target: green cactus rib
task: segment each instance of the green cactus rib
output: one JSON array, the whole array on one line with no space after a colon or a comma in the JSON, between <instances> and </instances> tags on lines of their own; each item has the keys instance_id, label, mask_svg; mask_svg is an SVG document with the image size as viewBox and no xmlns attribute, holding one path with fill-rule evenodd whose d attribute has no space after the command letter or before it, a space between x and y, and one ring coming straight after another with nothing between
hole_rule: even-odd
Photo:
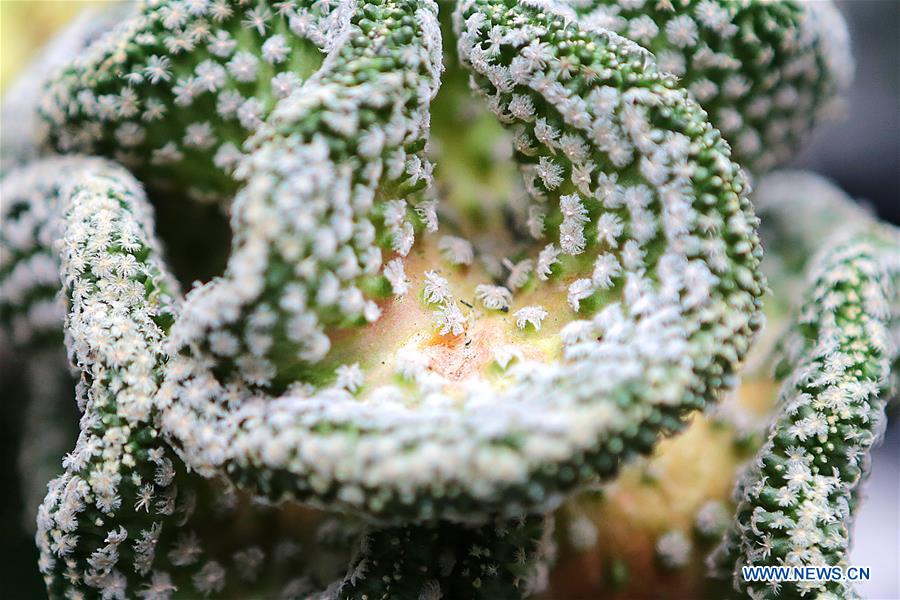
<instances>
[{"instance_id":1,"label":"green cactus rib","mask_svg":"<svg viewBox=\"0 0 900 600\"><path fill-rule=\"evenodd\" d=\"M177 181L187 183L182 190L198 200L229 202L238 186L232 175L245 139L261 125L279 99L286 97L319 66L329 38L324 31L332 27L333 11L341 3L298 1L272 4L261 2L141 2L133 4L131 13L55 76L40 100L39 113L48 126L45 143L60 152L108 155L125 164L153 187L166 190L178 189Z\"/></svg>"},{"instance_id":2,"label":"green cactus rib","mask_svg":"<svg viewBox=\"0 0 900 600\"><path fill-rule=\"evenodd\" d=\"M173 287L153 252L158 245L152 236L150 210L138 187L114 168L99 168L73 189L63 193L64 232L60 252L64 288L71 307L66 323L70 339L70 359L81 374L76 394L84 413L77 448L64 462L67 473L50 483L47 497L39 510L36 539L41 555L40 567L51 595L60 595L67 585L114 589L124 584L124 574L109 569L118 561L119 546L130 536L136 542L137 530L127 531L119 523L125 522L146 532L151 556L158 532L148 508L134 501L142 486L147 485L164 502L170 497L172 506L165 511L175 514L175 465L148 426L157 382L158 346L175 310L170 294ZM135 571L146 572L146 552L134 549ZM118 512L134 515L133 522ZM115 525L107 522L115 514Z\"/></svg>"},{"instance_id":3,"label":"green cactus rib","mask_svg":"<svg viewBox=\"0 0 900 600\"><path fill-rule=\"evenodd\" d=\"M833 2L682 0L666 2L623 0L581 0L559 3L587 28L602 28L622 34L654 53L660 69L675 74L708 113L712 122L733 147L733 158L752 172L761 173L789 160L817 123L826 119L836 97L850 86L854 68L846 24Z\"/></svg>"},{"instance_id":4,"label":"green cactus rib","mask_svg":"<svg viewBox=\"0 0 900 600\"><path fill-rule=\"evenodd\" d=\"M322 587L338 574L316 567L315 555L299 555L296 543L308 533L285 539L283 530L273 535L273 509L240 506L233 489L189 473L160 436L153 399L164 366L161 342L177 312L176 287L158 257L158 244L151 230L150 208L137 184L122 169L97 160L83 161L76 174L63 168L73 159L49 159L28 169L42 169L48 178L61 173L72 179L59 195L63 216L60 250L63 279L70 309L66 320L71 360L80 377L76 393L82 414L80 439L63 462L65 473L52 481L38 513L36 542L41 553L40 567L51 597L155 598L194 597L198 595L284 592L285 597L299 597Z\"/></svg>"},{"instance_id":5,"label":"green cactus rib","mask_svg":"<svg viewBox=\"0 0 900 600\"><path fill-rule=\"evenodd\" d=\"M801 171L776 171L761 179L754 195L754 204L762 220L760 234L767 251L767 258L762 264L763 271L775 293L767 306L779 309L789 310L801 302L804 291L802 275L824 240L833 240L865 232L878 227L878 221L868 208L855 202L832 182L817 174ZM893 317L889 326L894 339L900 339L900 293L891 298ZM895 388L900 376L900 354L894 360L891 370ZM796 217L798 213L806 215L801 224ZM895 286L900 286L899 276L895 274Z\"/></svg>"},{"instance_id":6,"label":"green cactus rib","mask_svg":"<svg viewBox=\"0 0 900 600\"><path fill-rule=\"evenodd\" d=\"M714 574L733 578L735 590L756 598L791 598L813 593L823 597L856 597L848 582L745 582L740 576L743 565L820 565L847 566L849 547L849 534L857 491L870 462L870 452L883 433L887 392L891 385L890 370L898 352L889 330L898 318L891 308L896 305L900 247L896 228L870 223L868 230L847 235L840 233L825 243L808 268L808 284L792 328L783 342L783 359L776 374L784 378L779 411L770 429L768 438L735 490L739 500L735 521L721 546L709 559Z\"/></svg>"},{"instance_id":7,"label":"green cactus rib","mask_svg":"<svg viewBox=\"0 0 900 600\"><path fill-rule=\"evenodd\" d=\"M440 66L440 41L433 4L413 2L374 3L362 11L341 10L330 33L334 43L320 70L295 94L278 105L270 119L248 144L252 152L241 168L248 180L235 199L233 210L234 247L224 276L190 292L183 317L173 331L171 351L205 356L216 362L221 380L233 374L254 385L284 387L297 379L297 363L316 364L330 349L331 341L322 327L364 324L376 320L382 310L361 291L379 279L382 244L405 256L413 243L415 213L405 200L380 201L388 193L403 197L430 183L430 166L419 157L427 136L427 106L436 91Z\"/></svg>"},{"instance_id":8,"label":"green cactus rib","mask_svg":"<svg viewBox=\"0 0 900 600\"><path fill-rule=\"evenodd\" d=\"M4 224L0 231L0 325L11 343L21 348L35 348L45 345L62 345L61 325L65 311L58 297L60 286L59 264L52 245L56 236L59 189L78 171L104 164L100 159L73 156L60 158L52 163L58 172L52 173L43 162L10 171L0 182L0 218Z\"/></svg>"}]
</instances>

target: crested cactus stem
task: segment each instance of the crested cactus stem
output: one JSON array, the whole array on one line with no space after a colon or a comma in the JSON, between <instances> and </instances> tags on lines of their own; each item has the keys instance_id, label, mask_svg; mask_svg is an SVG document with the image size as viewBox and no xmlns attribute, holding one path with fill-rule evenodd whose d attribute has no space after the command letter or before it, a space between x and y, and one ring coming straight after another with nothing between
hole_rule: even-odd
<instances>
[{"instance_id":1,"label":"crested cactus stem","mask_svg":"<svg viewBox=\"0 0 900 600\"><path fill-rule=\"evenodd\" d=\"M341 10L329 32L332 46L321 67L296 93L279 104L270 119L250 142L254 150L240 168L248 179L233 206L234 249L224 276L190 292L183 317L173 331L170 352L205 356L215 361L223 384L231 374L253 386L283 388L303 376L314 377L316 372L298 374L298 366L316 364L332 347L324 327L359 325L377 320L382 309L360 289L373 285L382 265L382 243L402 257L410 251L419 217L404 198L430 183L431 165L420 156L428 133L428 104L436 92L440 69L440 39L434 4L401 1L370 5L364 11Z\"/></svg>"},{"instance_id":2,"label":"crested cactus stem","mask_svg":"<svg viewBox=\"0 0 900 600\"><path fill-rule=\"evenodd\" d=\"M282 581L265 588L295 597L312 594L321 585L309 574L298 580L308 566L295 560L293 569L277 566L283 551L269 541L265 551L258 543L235 548L233 541L219 539L222 527L246 526L247 515L215 518L195 511L198 504L230 504L235 491L213 485L188 472L160 435L155 397L166 362L162 340L178 313L177 287L159 260L147 203L138 185L118 167L96 161L59 192L61 219L58 249L69 312L66 321L70 359L79 376L78 395L82 432L74 449L64 461L65 473L52 481L38 514L36 539L41 555L40 567L51 596L100 595L107 598L168 597L179 591L207 596L235 592L264 577L266 556L273 556ZM349 598L392 597L399 589L440 595L443 588L484 598L526 593L545 584L550 544L544 517L523 517L512 524L501 520L478 528L453 524L370 531L361 540L347 575L334 581L322 594ZM427 579L396 550L398 540L409 553L408 560L435 568ZM414 548L429 548L431 554L416 554ZM385 567L390 577L376 576Z\"/></svg>"},{"instance_id":3,"label":"crested cactus stem","mask_svg":"<svg viewBox=\"0 0 900 600\"><path fill-rule=\"evenodd\" d=\"M788 159L853 75L845 27L831 2L466 0L440 4L432 0L148 0L126 5L113 17L88 17L59 41L73 59L58 69L59 50L40 63L55 66L41 93L33 76L2 109L22 125L0 139L0 327L17 349L45 351L63 333L76 386L80 434L37 512L39 566L51 597L125 597L516 598L541 592L555 556L552 511L575 492L611 481L630 460L647 455L737 386L739 370L762 323L765 270L800 309L781 347L782 401L766 442L738 485L739 506L732 523L722 503L706 502L696 515L655 528L646 555L661 571L694 571L700 548L728 530L711 564L727 577L746 564L844 564L856 492L881 429L900 313L897 231L877 224L826 184L802 174L772 174L751 194L749 180ZM232 241L225 270L182 296L155 232L154 208L190 199L230 218ZM757 598L808 592L851 596L841 585L761 587L736 580L737 589ZM565 522L574 546L595 547L601 533L586 510ZM775 260L764 267L753 198L759 204ZM812 196L828 209L799 225L794 216ZM627 579L627 564L615 562L613 582ZM803 290L790 285L798 272L809 273ZM297 542L317 544L317 552L298 552ZM166 199L148 202L144 188Z\"/></svg>"},{"instance_id":4,"label":"crested cactus stem","mask_svg":"<svg viewBox=\"0 0 900 600\"><path fill-rule=\"evenodd\" d=\"M465 239L427 237L432 222L427 203L414 217L427 232L416 245L406 200L377 198L414 193L428 175L413 145L393 151L388 134L369 163L357 137L381 130L422 139L440 67L440 35L434 6L398 2L373 8L384 19L410 24L393 32L404 51L387 50L362 87L345 100L356 110L389 92L406 98L414 113L375 111L365 134L322 101L325 86L340 99L351 72L366 72L372 51L386 44L361 12L347 18L350 45L336 46L302 90L276 107L244 166L247 184L234 203L237 247L224 277L192 291L168 342L172 358L160 396L165 434L191 468L204 473L226 472L236 481L276 500L287 497L393 520L506 515L554 506L562 493L596 476L611 476L624 458L651 449L659 435L680 430L682 417L734 383L734 371L758 324L760 255L744 177L699 106L654 66L648 53L617 35L584 31L561 15L498 3L462 3L456 9L457 52L475 90L516 137L516 158L543 225L528 253L502 261L511 270L505 286L483 283ZM337 210L345 200L367 230L382 233L397 257L387 263L382 286L400 297L421 292L412 314L429 311L437 336L414 335L406 345L378 349L383 364L394 372L376 374L364 350L379 324L364 325L373 302L351 283L344 285L343 265L360 265L359 251L377 250L369 234L336 254L321 255L354 231ZM275 215L290 205L298 225L328 224L306 236L284 235ZM497 52L482 50L491 31L499 31ZM347 362L315 367L330 352ZM563 73L560 64L576 57L579 63ZM383 317L389 323L395 306L387 303ZM352 162L342 157L356 144ZM329 205L315 201L328 191ZM610 376L597 377L598 363Z\"/></svg>"},{"instance_id":5,"label":"crested cactus stem","mask_svg":"<svg viewBox=\"0 0 900 600\"><path fill-rule=\"evenodd\" d=\"M158 242L153 238L151 209L135 181L114 167L100 167L61 193L62 234L58 247L64 291L70 307L66 320L70 361L80 373L76 396L83 414L79 439L74 451L64 460L65 473L50 484L48 494L39 510L36 541L41 552L40 567L52 595L62 595L69 584L100 589L106 597L115 597L115 590L125 585L125 576L112 566L118 562L119 548L124 542L139 574L148 571L146 546L152 553L159 531L147 506L143 506L140 493L145 486L154 491L144 503L171 500L170 515L176 511L175 465L150 424L154 394L158 385L161 342L174 316L176 285L166 273L157 256Z\"/></svg>"},{"instance_id":6,"label":"crested cactus stem","mask_svg":"<svg viewBox=\"0 0 900 600\"><path fill-rule=\"evenodd\" d=\"M783 598L812 593L833 597L854 597L854 593L848 582L746 582L740 577L742 565L847 565L850 531L857 490L869 467L871 449L880 439L884 429L886 398L891 383L890 370L898 352L891 331L898 291L897 229L873 226L869 230L826 243L807 271L807 286L793 326L783 341L783 357L778 373L784 380L779 408L767 439L735 490L739 501L735 520L723 543L709 559L714 575L733 578L735 589L755 598Z\"/></svg>"}]
</instances>

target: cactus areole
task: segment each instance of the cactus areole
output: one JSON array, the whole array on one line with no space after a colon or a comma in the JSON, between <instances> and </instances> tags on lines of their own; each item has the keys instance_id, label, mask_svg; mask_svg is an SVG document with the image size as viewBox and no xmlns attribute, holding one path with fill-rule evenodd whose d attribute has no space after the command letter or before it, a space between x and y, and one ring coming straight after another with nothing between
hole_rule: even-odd
<instances>
[{"instance_id":1,"label":"cactus areole","mask_svg":"<svg viewBox=\"0 0 900 600\"><path fill-rule=\"evenodd\" d=\"M10 341L27 349L66 340L81 413L80 435L38 512L36 537L47 587L53 597L152 598L233 595L257 578L267 555L258 545L234 554L236 574L200 531L209 481L270 502L294 501L363 519L371 528L337 580L267 581L263 596L282 585L290 597L428 598L517 596L540 591L553 553L547 514L583 487L612 479L630 457L646 454L738 383L738 370L762 322L762 254L748 181L790 155L853 72L843 23L831 4L469 0L439 5L429 0L245 1L156 0L80 21L42 84L26 88L3 110L34 123L3 145L0 316ZM865 376L884 382L892 355L886 345L859 346L862 335L883 337L890 325L891 271L878 260L891 246L872 226L816 262L816 273L840 264L845 278L821 281L806 294L801 327L826 341L792 341L787 361L805 374L826 364L831 346L857 357ZM730 569L753 557L760 518L752 505L794 485L762 474L785 463L815 480L802 492L840 502L828 519L848 519L847 500L870 438L850 443L854 456L833 475L810 472L816 457L785 443L780 431L814 427L796 416L779 420L756 471L718 559ZM160 197L217 205L228 215L232 239L221 273L183 293L155 231L154 201ZM659 543L678 567L691 547L675 533ZM796 374L788 381L805 399L826 384ZM836 291L842 294L822 323L806 324ZM878 394L879 386L852 382L861 401ZM61 281L65 310L56 300Z\"/></svg>"}]
</instances>

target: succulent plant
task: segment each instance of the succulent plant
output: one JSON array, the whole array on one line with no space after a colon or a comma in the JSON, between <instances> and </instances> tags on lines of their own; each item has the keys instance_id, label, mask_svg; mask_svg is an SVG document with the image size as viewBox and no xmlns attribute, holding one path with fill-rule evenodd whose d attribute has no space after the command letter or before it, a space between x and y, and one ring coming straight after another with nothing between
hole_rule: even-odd
<instances>
[{"instance_id":1,"label":"succulent plant","mask_svg":"<svg viewBox=\"0 0 900 600\"><path fill-rule=\"evenodd\" d=\"M800 597L815 593L827 597L857 597L850 581L746 582L740 567L756 565L812 565L849 566L850 532L874 446L884 433L887 400L896 394L897 341L900 337L897 228L878 221L830 182L809 172L779 171L762 178L752 196L762 221L761 238L769 253L762 265L776 294L766 304L777 346L759 343L747 364L740 399L730 398L692 426L687 436L662 444L651 463L633 466L599 497L571 501L562 514L568 529L563 546L585 555L572 569L605 564L622 565L630 552L630 568L644 569L648 550L663 570L682 560L691 568L727 581L725 589L683 577L677 594L771 598ZM764 366L771 366L782 390L765 429L760 429L760 396L771 397L773 390ZM627 589L638 596L650 592L627 574L606 573L602 580L609 589ZM734 477L736 514L733 521L722 501L721 482ZM701 555L709 550L708 571L697 564ZM592 542L579 550L579 540L587 536ZM749 453L751 458L743 469L737 468ZM560 584L564 594L573 588Z\"/></svg>"},{"instance_id":2,"label":"succulent plant","mask_svg":"<svg viewBox=\"0 0 900 600\"><path fill-rule=\"evenodd\" d=\"M875 222L825 181L803 173L784 173L763 182L760 189L762 214L770 213L773 231L796 228L789 217L812 199L830 209L820 223L805 223L821 237L813 243L820 245L804 267L806 283L790 329L784 334L776 377L784 380L777 411L764 443L736 487L738 507L735 524L709 563L723 575L734 576L735 587L754 597L781 597L814 593L850 598L854 593L848 582L745 582L734 564L849 565L849 532L860 484L870 462L870 450L884 432L887 397L896 383L891 377L891 368L898 356L898 284L900 277L897 228ZM800 251L812 250L809 237L794 236Z\"/></svg>"},{"instance_id":3,"label":"succulent plant","mask_svg":"<svg viewBox=\"0 0 900 600\"><path fill-rule=\"evenodd\" d=\"M553 510L585 488L608 482L738 386L741 365L762 322L763 268L748 174L773 167L789 155L851 76L852 66L843 22L830 4L582 2L467 0L451 6L413 0L243 2L158 0L129 5L112 28L107 14L80 22L63 40L67 61L51 51L46 83L23 85L3 111L26 124L3 142L2 197L0 317L10 341L37 365L64 331L80 414L79 436L38 510L36 538L48 592L54 597L270 596L375 598L520 597L546 589L555 553ZM887 331L896 326L895 235L840 200L860 238L830 242L808 266L822 239L812 236L779 263L772 285L806 268L811 274L794 337L785 339L786 398L754 469L742 479L740 505L714 566L723 574L773 556L792 561L780 537L771 553L757 554L755 520L779 482L758 472L799 463L807 479L787 481L828 510L826 562L845 561L849 508L877 429L894 350ZM213 204L228 215L233 238L222 272L184 293L156 229L164 201ZM777 173L760 183L772 226L795 238L783 213L820 197ZM653 542L661 567L680 570L693 559L689 533L671 528ZM707 541L727 535L730 506L710 500L695 527ZM572 538L587 549L599 538L590 517L568 515L560 510ZM860 391L851 407L815 400L837 384ZM831 418L845 429L806 433L813 420ZM837 471L820 475L813 463L825 455ZM329 551L297 552L297 543L320 545ZM200 236L205 223L186 223L178 225Z\"/></svg>"},{"instance_id":4,"label":"succulent plant","mask_svg":"<svg viewBox=\"0 0 900 600\"><path fill-rule=\"evenodd\" d=\"M735 573L735 585L757 597L776 597L817 592L842 597L853 595L847 582L748 583L739 577L734 565L773 563L789 565L849 565L849 529L856 491L869 462L869 449L883 434L890 367L896 353L890 334L891 298L896 298L897 259L886 253L896 251L896 231L893 239L862 235L830 247L810 266L810 285L793 330L785 341L784 384L778 415L757 457L739 484L740 493L736 525L712 562L723 561L727 574Z\"/></svg>"},{"instance_id":5,"label":"succulent plant","mask_svg":"<svg viewBox=\"0 0 900 600\"><path fill-rule=\"evenodd\" d=\"M577 0L568 3L587 27L607 29L628 37L654 53L660 69L675 74L709 114L715 125L732 144L734 158L743 166L758 174L791 158L814 125L833 111L836 94L850 85L854 69L846 24L831 2L802 3L790 2L766 3L743 0L731 2L680 0L661 2L641 0Z\"/></svg>"}]
</instances>

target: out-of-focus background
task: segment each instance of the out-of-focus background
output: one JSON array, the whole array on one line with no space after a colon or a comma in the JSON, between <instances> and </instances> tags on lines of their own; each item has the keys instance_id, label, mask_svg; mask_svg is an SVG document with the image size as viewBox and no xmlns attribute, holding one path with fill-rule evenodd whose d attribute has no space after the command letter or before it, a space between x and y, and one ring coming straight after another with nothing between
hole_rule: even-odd
<instances>
[{"instance_id":1,"label":"out-of-focus background","mask_svg":"<svg viewBox=\"0 0 900 600\"><path fill-rule=\"evenodd\" d=\"M5 90L20 71L58 29L73 18L78 12L89 6L101 6L105 4L113 4L113 0L0 0L0 90Z\"/></svg>"},{"instance_id":2,"label":"out-of-focus background","mask_svg":"<svg viewBox=\"0 0 900 600\"><path fill-rule=\"evenodd\" d=\"M840 4L850 26L857 67L855 84L846 99L844 120L821 127L795 162L796 167L810 169L830 177L853 196L871 205L884 218L900 225L900 0L846 0ZM884 443L876 452L855 529L852 563L871 567L872 581L859 584L858 589L864 597L881 600L900 599L900 410L895 402ZM21 525L22 510L15 451L20 442L20 405L0 380L0 598L40 598L45 594L37 569L35 548ZM4 91L53 33L85 7L112 4L101 0L0 0L0 92Z\"/></svg>"}]
</instances>

